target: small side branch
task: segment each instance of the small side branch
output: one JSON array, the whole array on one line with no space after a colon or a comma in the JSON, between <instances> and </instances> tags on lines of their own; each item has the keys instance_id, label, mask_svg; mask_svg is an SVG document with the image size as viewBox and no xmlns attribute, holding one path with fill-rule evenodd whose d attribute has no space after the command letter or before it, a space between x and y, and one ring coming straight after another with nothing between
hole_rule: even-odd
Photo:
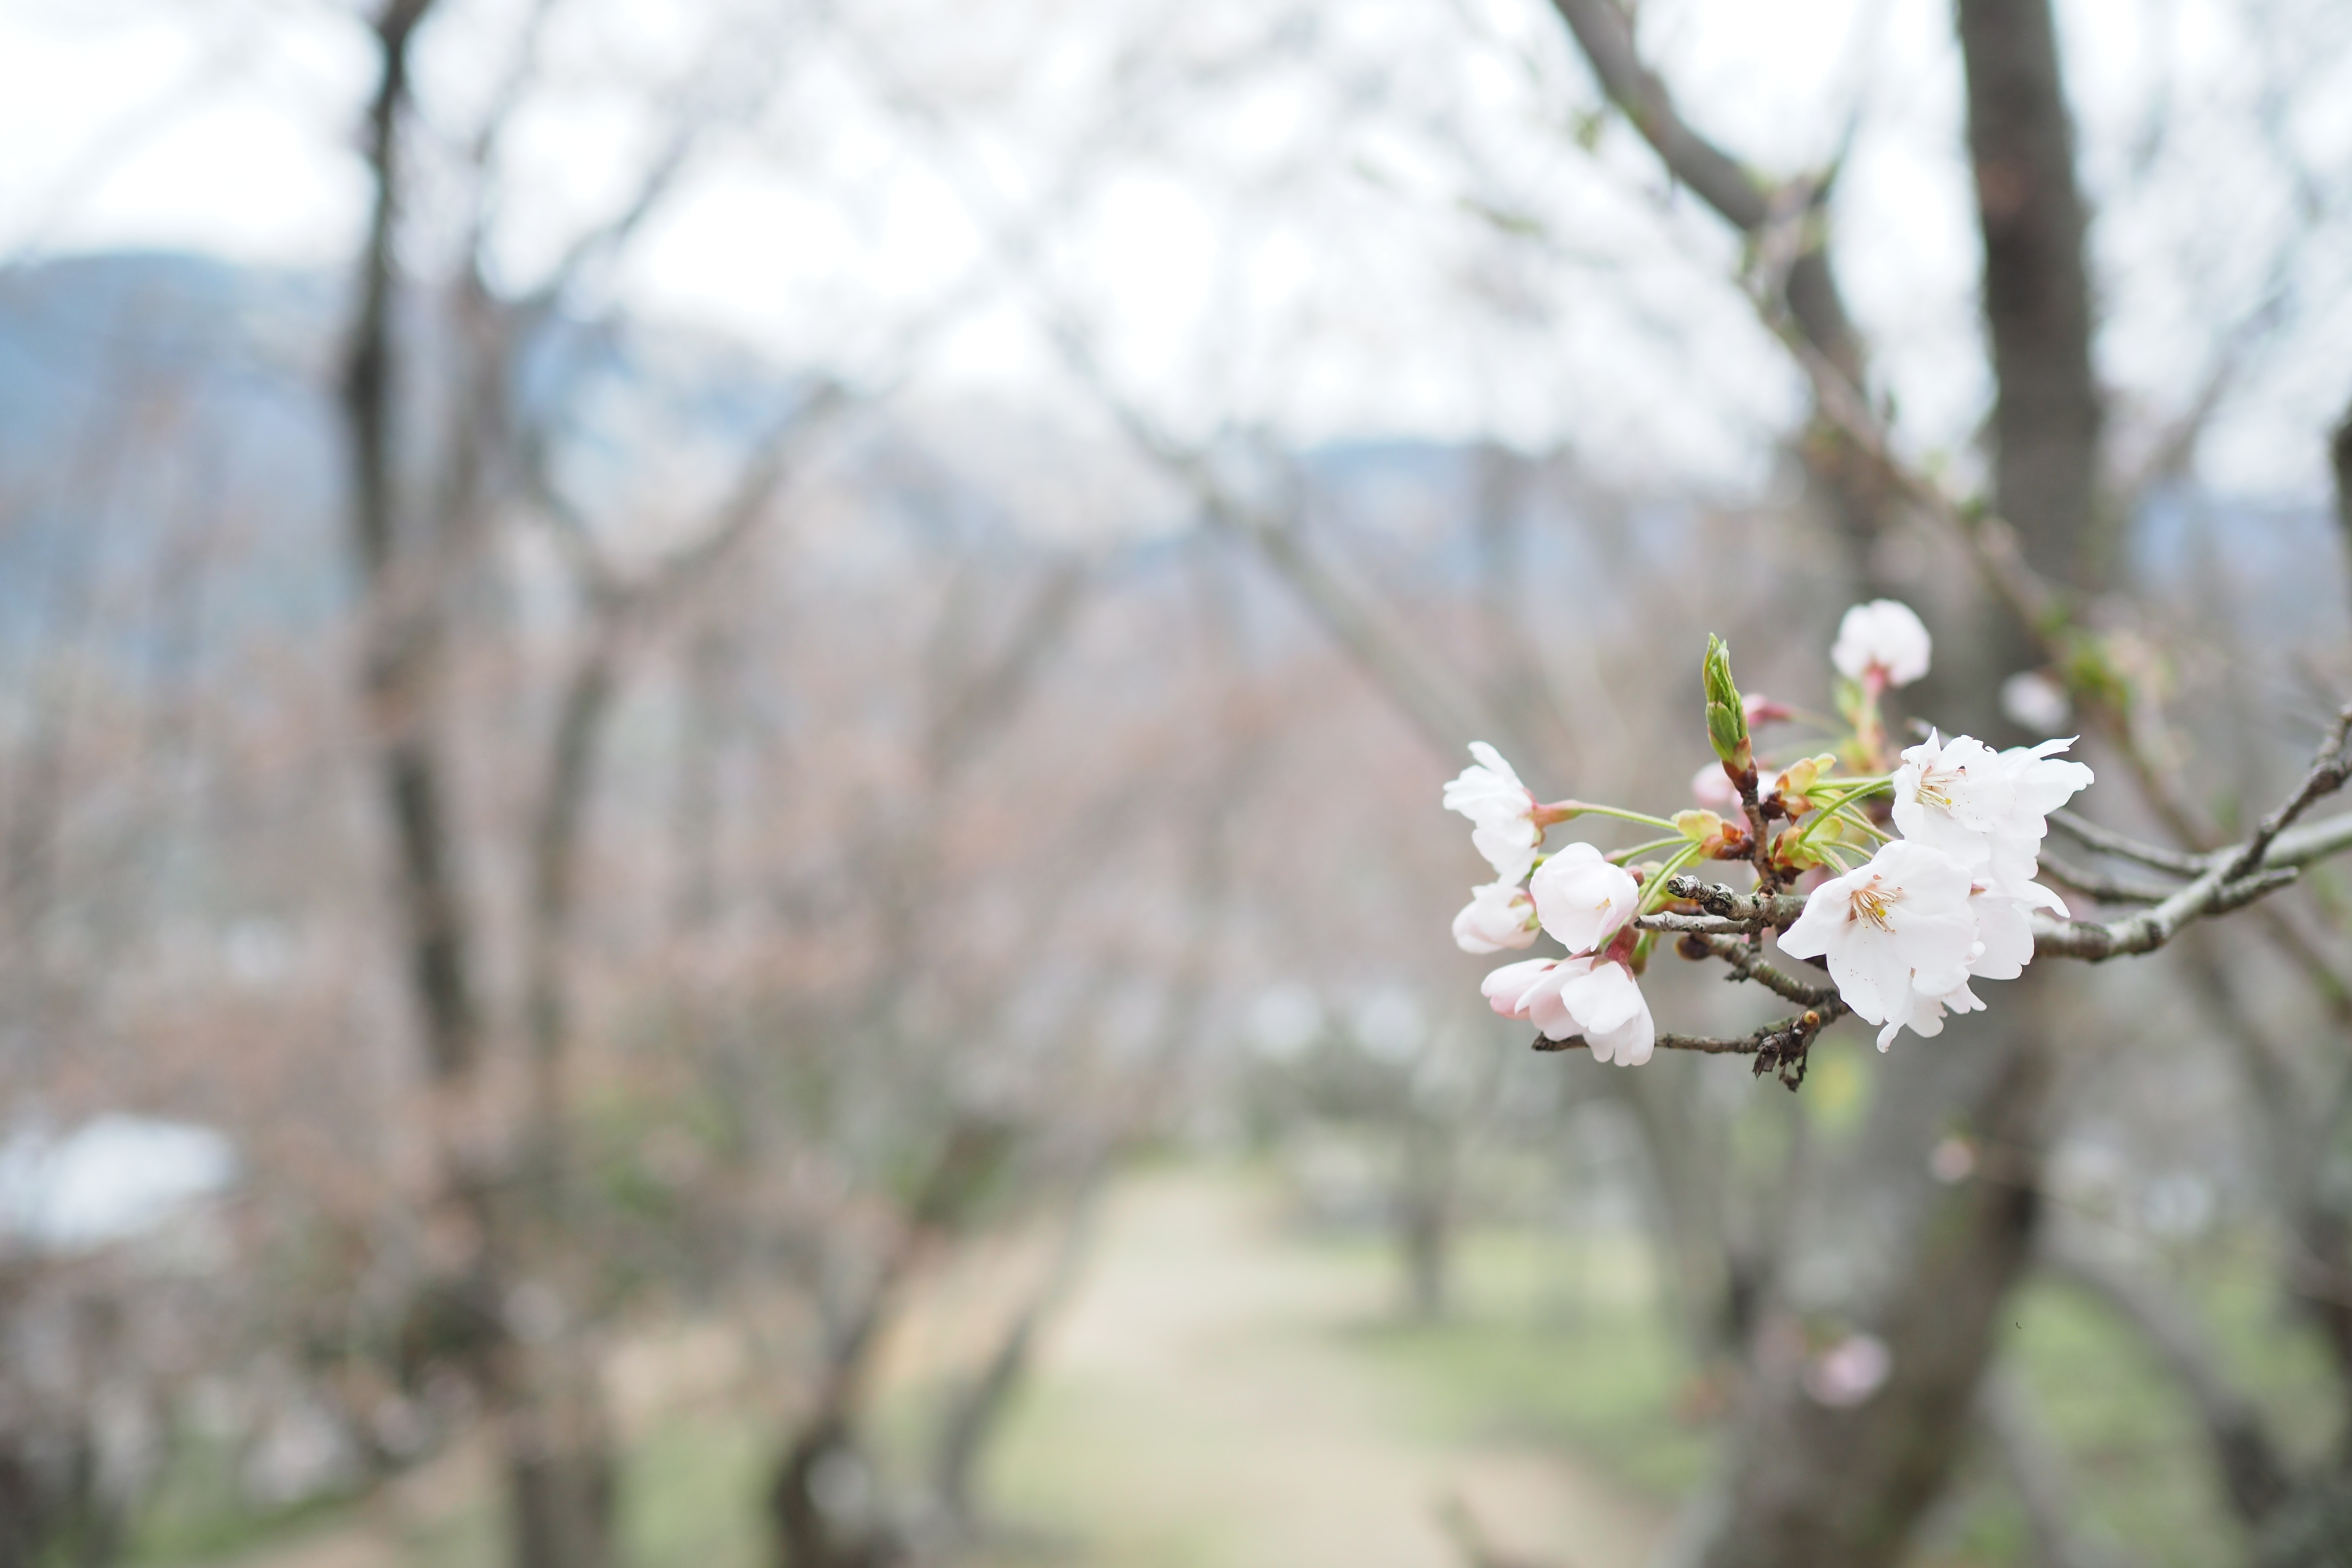
<instances>
[{"instance_id":1,"label":"small side branch","mask_svg":"<svg viewBox=\"0 0 2352 1568\"><path fill-rule=\"evenodd\" d=\"M1741 894L1722 884L1705 883L1691 876L1677 876L1668 880L1667 890L1675 899L1696 904L1704 913L1697 915L1660 910L1635 922L1640 929L1682 933L1732 934L1768 929L1785 929L1801 916L1806 900L1794 894Z\"/></svg>"},{"instance_id":2,"label":"small side branch","mask_svg":"<svg viewBox=\"0 0 2352 1568\"><path fill-rule=\"evenodd\" d=\"M2231 879L2242 878L2262 865L2271 846L2315 801L2339 791L2352 776L2352 705L2341 710L2330 734L2294 795L2265 817L2242 849L2229 862L2225 875Z\"/></svg>"},{"instance_id":3,"label":"small side branch","mask_svg":"<svg viewBox=\"0 0 2352 1568\"><path fill-rule=\"evenodd\" d=\"M1785 1085L1794 1090L1802 1081L1809 1047L1822 1027L1849 1010L1842 1001L1833 997L1800 1014L1768 1024L1739 1037L1705 1037L1662 1033L1655 1037L1654 1048L1712 1054L1754 1056L1756 1074L1775 1071ZM1589 1048L1581 1036L1559 1041L1538 1036L1532 1045L1537 1051L1550 1053Z\"/></svg>"},{"instance_id":4,"label":"small side branch","mask_svg":"<svg viewBox=\"0 0 2352 1568\"><path fill-rule=\"evenodd\" d=\"M1754 932L1774 925L1769 917L1762 914L1731 917L1669 911L1656 911L1634 921L1635 929L1682 935L1725 936Z\"/></svg>"},{"instance_id":5,"label":"small side branch","mask_svg":"<svg viewBox=\"0 0 2352 1568\"><path fill-rule=\"evenodd\" d=\"M1834 984L1811 984L1762 960L1748 944L1728 936L1692 935L1684 940L1700 947L1699 956L1710 955L1724 961L1735 973L1736 977L1758 983L1786 1000L1809 1007L1824 1005L1838 999Z\"/></svg>"},{"instance_id":6,"label":"small side branch","mask_svg":"<svg viewBox=\"0 0 2352 1568\"><path fill-rule=\"evenodd\" d=\"M2197 879L2137 916L2110 925L2035 920L2035 955L2074 957L2093 962L2160 948L2191 921L2231 912L2294 882L2298 868L2352 846L2352 816L2341 816L2294 832L2292 826L2315 801L2340 791L2352 778L2352 707L2344 709L2296 791L2263 819L2244 844L2178 861L2198 867ZM2060 813L2051 818L2065 830L2111 854L2148 862L2147 848Z\"/></svg>"}]
</instances>

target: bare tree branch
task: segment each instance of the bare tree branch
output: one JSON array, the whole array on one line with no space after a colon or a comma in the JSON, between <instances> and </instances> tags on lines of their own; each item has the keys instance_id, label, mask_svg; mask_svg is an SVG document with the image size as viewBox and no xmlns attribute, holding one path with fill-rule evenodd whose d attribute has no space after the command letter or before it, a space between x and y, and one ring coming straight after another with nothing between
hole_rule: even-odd
<instances>
[{"instance_id":1,"label":"bare tree branch","mask_svg":"<svg viewBox=\"0 0 2352 1568\"><path fill-rule=\"evenodd\" d=\"M1684 940L1699 944L1705 952L1723 961L1739 977L1760 984L1788 1001L1810 1007L1825 1005L1838 998L1835 985L1809 984L1761 960L1748 942L1727 936L1693 934Z\"/></svg>"},{"instance_id":2,"label":"bare tree branch","mask_svg":"<svg viewBox=\"0 0 2352 1568\"><path fill-rule=\"evenodd\" d=\"M2037 914L2033 921L2035 957L2063 956L2092 962L2152 952L2167 943L2192 921L2232 912L2296 881L2297 870L2289 866L2231 881L2220 867L2180 891L2139 914L2111 925L2056 921Z\"/></svg>"},{"instance_id":3,"label":"bare tree branch","mask_svg":"<svg viewBox=\"0 0 2352 1568\"><path fill-rule=\"evenodd\" d=\"M1607 96L1622 110L1678 182L1688 187L1733 226L1744 232L1761 231L1770 216L1769 191L1739 163L1691 127L1682 117L1664 82L1639 58L1630 18L1614 0L1555 0L1555 7L1571 32Z\"/></svg>"},{"instance_id":4,"label":"bare tree branch","mask_svg":"<svg viewBox=\"0 0 2352 1568\"><path fill-rule=\"evenodd\" d=\"M1801 1014L1763 1025L1744 1037L1706 1037L1664 1033L1655 1036L1654 1049L1704 1053L1756 1056L1757 1075L1777 1068L1783 1082L1792 1089L1801 1082L1809 1046L1823 1026L1850 1011L1843 1000L1834 997ZM1530 1047L1538 1052L1551 1053L1589 1048L1589 1043L1580 1036L1559 1041L1538 1035Z\"/></svg>"},{"instance_id":5,"label":"bare tree branch","mask_svg":"<svg viewBox=\"0 0 2352 1568\"><path fill-rule=\"evenodd\" d=\"M1370 603L1361 588L1343 581L1312 555L1291 517L1245 500L1223 480L1206 457L1172 438L1112 384L1079 330L1066 321L1055 321L1054 334L1072 369L1141 450L1188 489L1211 522L1249 543L1438 752L1451 757L1469 740L1486 734L1492 726L1481 708L1460 691L1449 673L1397 631L1398 616Z\"/></svg>"},{"instance_id":6,"label":"bare tree branch","mask_svg":"<svg viewBox=\"0 0 2352 1568\"><path fill-rule=\"evenodd\" d=\"M2228 863L2223 874L2230 879L2242 878L2263 862L2270 845L2315 802L2341 789L2352 774L2352 710L2349 705L2339 712L2335 728L2298 788L2289 799L2265 816L2242 849Z\"/></svg>"}]
</instances>

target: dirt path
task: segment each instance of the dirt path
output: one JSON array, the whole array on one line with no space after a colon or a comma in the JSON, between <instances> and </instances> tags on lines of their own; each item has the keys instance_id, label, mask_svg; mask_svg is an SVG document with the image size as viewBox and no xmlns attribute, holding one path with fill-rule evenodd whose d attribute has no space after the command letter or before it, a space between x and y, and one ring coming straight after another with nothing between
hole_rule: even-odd
<instances>
[{"instance_id":1,"label":"dirt path","mask_svg":"<svg viewBox=\"0 0 2352 1568\"><path fill-rule=\"evenodd\" d=\"M1499 1554L1561 1568L1639 1568L1663 1536L1664 1521L1552 1455L1523 1448L1451 1447L1426 1434L1403 1389L1339 1332L1379 1310L1360 1276L1284 1237L1258 1189L1190 1173L1133 1178L1113 1196L1086 1280L1048 1346L1037 1386L993 1473L1003 1506L1064 1522L1083 1542L1074 1556L1108 1568L1467 1568L1438 1521L1443 1499L1462 1498Z\"/></svg>"},{"instance_id":2,"label":"dirt path","mask_svg":"<svg viewBox=\"0 0 2352 1568\"><path fill-rule=\"evenodd\" d=\"M997 1516L1042 1525L1044 1540L1007 1545L1005 1568L1471 1568L1439 1521L1447 1499L1465 1502L1499 1560L1528 1568L1643 1568L1664 1533L1664 1520L1549 1451L1499 1444L1465 1447L1415 1397L1417 1385L1357 1332L1386 1309L1385 1284L1360 1266L1285 1233L1265 1185L1189 1168L1128 1177L1108 1198L1081 1284L1045 1341L1035 1377L983 1480ZM341 1519L212 1568L452 1568L448 1549L425 1546L431 1521L487 1509L491 1469L476 1445L449 1455ZM653 1405L710 1381L709 1332L648 1338L614 1369L621 1403ZM923 1305L926 1334L996 1319L950 1288ZM757 1533L747 1505L740 1541L685 1568L752 1563ZM493 1564L497 1552L486 1522L465 1563ZM656 1549L635 1568L679 1568L677 1553Z\"/></svg>"}]
</instances>

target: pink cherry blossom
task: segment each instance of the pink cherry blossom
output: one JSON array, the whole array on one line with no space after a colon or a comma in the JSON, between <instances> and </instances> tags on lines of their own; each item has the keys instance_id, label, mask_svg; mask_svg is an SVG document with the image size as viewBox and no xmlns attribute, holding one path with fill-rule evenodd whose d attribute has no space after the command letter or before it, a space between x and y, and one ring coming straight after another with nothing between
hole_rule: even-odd
<instances>
[{"instance_id":1,"label":"pink cherry blossom","mask_svg":"<svg viewBox=\"0 0 2352 1568\"><path fill-rule=\"evenodd\" d=\"M1496 1012L1504 1016L1533 1022L1547 1038L1562 1041L1581 1035L1598 1061L1634 1067L1648 1060L1654 1047L1655 1026L1639 985L1623 963L1588 957L1527 960L1491 972L1481 988Z\"/></svg>"}]
</instances>

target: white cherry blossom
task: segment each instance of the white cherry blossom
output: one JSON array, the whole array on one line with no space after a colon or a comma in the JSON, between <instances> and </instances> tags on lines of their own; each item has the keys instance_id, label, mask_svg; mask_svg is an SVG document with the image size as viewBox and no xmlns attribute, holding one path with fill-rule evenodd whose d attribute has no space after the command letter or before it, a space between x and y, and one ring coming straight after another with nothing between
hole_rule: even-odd
<instances>
[{"instance_id":1,"label":"white cherry blossom","mask_svg":"<svg viewBox=\"0 0 2352 1568\"><path fill-rule=\"evenodd\" d=\"M1984 1005L1965 982L1951 991L1938 995L1916 999L1909 1016L1904 1022L1922 1037L1934 1037L1941 1034L1946 1011L1959 1014L1984 1010ZM1879 1049L1886 1050L1898 1026L1891 1022L1881 1033Z\"/></svg>"},{"instance_id":2,"label":"white cherry blossom","mask_svg":"<svg viewBox=\"0 0 2352 1568\"><path fill-rule=\"evenodd\" d=\"M1472 842L1505 883L1525 880L1537 857L1544 833L1534 818L1538 804L1507 761L1487 742L1475 742L1468 746L1475 763L1444 786L1443 806L1465 816L1473 824Z\"/></svg>"},{"instance_id":3,"label":"white cherry blossom","mask_svg":"<svg viewBox=\"0 0 2352 1568\"><path fill-rule=\"evenodd\" d=\"M1893 780L1893 816L1905 838L1938 847L1969 866L1989 862L1993 834L2013 814L2014 784L1998 752L1974 738L1961 734L1947 740L1932 730L1927 740L1903 752L1903 764Z\"/></svg>"},{"instance_id":4,"label":"white cherry blossom","mask_svg":"<svg viewBox=\"0 0 2352 1568\"><path fill-rule=\"evenodd\" d=\"M1494 1010L1501 1016L1533 1022L1547 1039L1564 1040L1582 1035L1597 1061L1636 1067L1651 1058L1655 1040L1654 1024L1638 984L1623 963L1586 956L1560 960L1529 959L1492 971L1481 987Z\"/></svg>"},{"instance_id":5,"label":"white cherry blossom","mask_svg":"<svg viewBox=\"0 0 2352 1568\"><path fill-rule=\"evenodd\" d=\"M1473 889L1473 900L1455 916L1452 930L1456 944L1465 952L1483 954L1531 946L1538 935L1535 905L1526 888L1512 881L1499 881Z\"/></svg>"},{"instance_id":6,"label":"white cherry blossom","mask_svg":"<svg viewBox=\"0 0 2352 1568\"><path fill-rule=\"evenodd\" d=\"M1969 735L1945 740L1933 731L1927 741L1904 752L1904 764L1893 780L1893 816L1905 838L1941 848L1966 865L1989 867L1996 881L2021 886L2034 878L2048 814L2094 780L2091 768L2054 757L2074 743L2071 737L1998 752Z\"/></svg>"},{"instance_id":7,"label":"white cherry blossom","mask_svg":"<svg viewBox=\"0 0 2352 1568\"><path fill-rule=\"evenodd\" d=\"M1640 887L1629 871L1609 862L1596 846L1576 841L1549 858L1534 873L1529 889L1542 927L1575 954L1598 951L1638 912Z\"/></svg>"},{"instance_id":8,"label":"white cherry blossom","mask_svg":"<svg viewBox=\"0 0 2352 1568\"><path fill-rule=\"evenodd\" d=\"M2000 980L2016 979L2033 957L2034 946L2030 920L2030 912L2038 907L2065 919L2070 911L2056 893L2035 881L1998 882L1980 878L1972 883L1969 906L1976 921L1980 952L1969 963L1969 973L1973 977Z\"/></svg>"},{"instance_id":9,"label":"white cherry blossom","mask_svg":"<svg viewBox=\"0 0 2352 1568\"><path fill-rule=\"evenodd\" d=\"M2033 956L2033 939L2029 916L2032 909L2045 909L2063 917L2069 912L2062 900L2048 888L2033 882L2001 884L1980 879L1972 882L1968 904L1977 930L1977 950L1967 969L1969 979L2017 979ZM1963 1013L1983 1010L1984 1005L1965 981L1951 991L1916 1002L1908 1026L1924 1038L1940 1035L1944 1012Z\"/></svg>"},{"instance_id":10,"label":"white cherry blossom","mask_svg":"<svg viewBox=\"0 0 2352 1568\"><path fill-rule=\"evenodd\" d=\"M1824 956L1841 997L1859 1016L1882 1026L1877 1044L1883 1051L1904 1026L1927 1023L1926 1034L1939 1031L1943 1007L1965 1010L1976 1000L1966 993L1970 963L1981 955L1975 914L1969 904L1974 882L1969 868L1948 853L1925 844L1899 840L1884 846L1868 865L1823 883L1810 896L1801 917L1778 939L1781 950L1795 958Z\"/></svg>"},{"instance_id":11,"label":"white cherry blossom","mask_svg":"<svg viewBox=\"0 0 2352 1568\"><path fill-rule=\"evenodd\" d=\"M2020 837L2029 838L2034 847L2031 858L2038 859L2038 844L2047 831L2046 816L2064 805L2073 795L2095 782L2094 771L2084 763L2059 759L2056 754L2069 750L2075 737L2046 740L2032 747L2014 747L2000 753L2011 771L2015 795L2016 826Z\"/></svg>"},{"instance_id":12,"label":"white cherry blossom","mask_svg":"<svg viewBox=\"0 0 2352 1568\"><path fill-rule=\"evenodd\" d=\"M1853 606L1844 614L1831 654L1832 665L1848 679L1869 685L1875 670L1877 682L1885 687L1903 687L1925 676L1930 664L1931 640L1924 625L1912 608L1895 600L1881 599Z\"/></svg>"}]
</instances>

